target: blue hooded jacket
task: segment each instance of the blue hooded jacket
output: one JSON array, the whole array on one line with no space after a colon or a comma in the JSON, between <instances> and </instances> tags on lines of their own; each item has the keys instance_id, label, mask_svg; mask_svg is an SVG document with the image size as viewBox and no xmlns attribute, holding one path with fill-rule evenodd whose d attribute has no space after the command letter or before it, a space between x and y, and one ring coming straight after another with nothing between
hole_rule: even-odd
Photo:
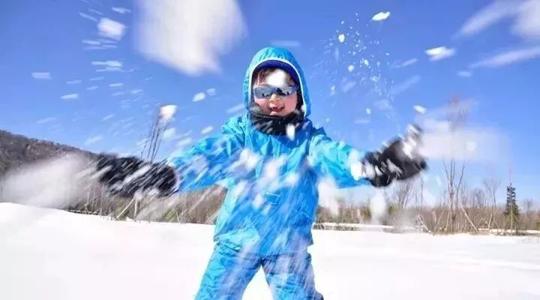
<instances>
[{"instance_id":1,"label":"blue hooded jacket","mask_svg":"<svg viewBox=\"0 0 540 300\"><path fill-rule=\"evenodd\" d=\"M359 161L364 155L345 144L334 141L328 137L322 128L314 128L309 118L311 104L305 78L302 70L291 53L285 49L269 47L261 50L254 56L247 70L243 90L246 112L243 116L231 118L222 128L221 133L203 140L182 155L170 157L169 162L178 172L180 179L179 191L190 191L207 187L218 182L225 182L228 190L216 222L214 240L231 247L264 255L274 255L304 251L312 242L311 228L316 216L318 201L317 185L320 179L329 178L339 187L349 187L370 183L364 178L354 175L351 169L351 163ZM258 67L269 62L277 62L289 65L297 74L303 99L304 123L296 132L293 138L286 135L271 135L263 133L252 126L249 115L249 107L252 100L251 88L253 73Z\"/></svg>"}]
</instances>

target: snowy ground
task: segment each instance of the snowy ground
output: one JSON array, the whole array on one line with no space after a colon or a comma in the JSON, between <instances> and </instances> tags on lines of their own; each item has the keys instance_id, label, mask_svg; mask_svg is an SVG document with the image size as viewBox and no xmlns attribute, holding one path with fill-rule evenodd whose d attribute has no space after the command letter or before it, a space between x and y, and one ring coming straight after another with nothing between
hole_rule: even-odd
<instances>
[{"instance_id":1,"label":"snowy ground","mask_svg":"<svg viewBox=\"0 0 540 300\"><path fill-rule=\"evenodd\" d=\"M49 299L191 299L195 293L212 249L212 227L204 225L124 222L110 221L97 216L79 215L57 210L43 209L0 202L0 300ZM315 244L312 249L317 286L327 299L540 299L540 239L536 237L505 237L460 235L435 237L424 234L397 234L370 232L315 231ZM245 293L244 299L271 299L262 274L258 274Z\"/></svg>"}]
</instances>

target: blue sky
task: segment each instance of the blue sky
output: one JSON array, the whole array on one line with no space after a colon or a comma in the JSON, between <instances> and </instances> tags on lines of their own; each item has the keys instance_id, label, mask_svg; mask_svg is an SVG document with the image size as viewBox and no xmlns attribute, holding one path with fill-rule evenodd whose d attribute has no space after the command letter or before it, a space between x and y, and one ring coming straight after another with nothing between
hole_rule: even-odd
<instances>
[{"instance_id":1,"label":"blue sky","mask_svg":"<svg viewBox=\"0 0 540 300\"><path fill-rule=\"evenodd\" d=\"M260 48L270 45L286 46L297 56L307 76L313 103L311 119L324 127L331 136L362 149L375 149L383 142L404 131L408 123L419 120L415 105L428 111L420 119L441 119L441 110L452 97L460 97L471 109L465 125L481 135L487 131L497 140L476 145L491 158L473 160L467 163L467 183L477 187L485 177L494 176L506 183L510 167L519 198L539 198L538 171L539 128L538 77L540 70L540 9L534 0L508 1L504 4L487 1L332 1L245 1L219 0L214 6L192 11L168 15L166 10L158 11L158 17L184 37L146 41L147 52L158 52L172 45L178 49L203 49L190 52L207 56L201 66L196 59L172 59L165 63L141 49L141 28L149 30L152 36L160 36L163 30L143 22L146 8L137 1L37 1L3 1L0 5L0 84L2 92L0 103L0 128L31 137L59 142L98 152L140 153L140 142L146 137L153 117L161 104L174 104L179 107L167 139L161 148L160 157L216 131L230 117L241 112L241 88L245 69L252 55ZM433 187L441 175L441 160L433 159L429 173ZM166 3L171 1L161 0L153 3ZM187 21L179 21L183 15Z\"/></svg>"}]
</instances>

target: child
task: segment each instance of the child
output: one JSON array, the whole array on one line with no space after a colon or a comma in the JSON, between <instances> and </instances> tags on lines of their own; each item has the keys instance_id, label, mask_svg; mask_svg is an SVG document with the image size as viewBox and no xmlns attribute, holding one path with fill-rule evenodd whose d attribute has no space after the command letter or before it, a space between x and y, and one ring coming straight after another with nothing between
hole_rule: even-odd
<instances>
[{"instance_id":1,"label":"child","mask_svg":"<svg viewBox=\"0 0 540 300\"><path fill-rule=\"evenodd\" d=\"M317 183L322 178L330 178L340 187L351 187L369 183L375 186L386 186L393 181L410 178L425 168L424 159L403 150L403 140L397 140L381 152L364 153L329 138L321 128L315 128L309 118L311 104L304 75L300 67L290 52L280 48L264 48L255 55L247 71L244 83L244 103L247 111L243 116L231 118L223 127L220 134L205 139L182 155L170 158L167 165L145 163L135 158L123 158L103 157L98 164L98 169L106 169L101 179L127 195L141 189L155 189L164 194L174 191L189 191L206 187L219 182L228 186L228 191L215 225L215 248L201 283L196 299L241 299L244 290L259 268L263 268L274 299L322 299L322 295L316 291L310 253L306 250L312 243L311 229L315 218L318 201ZM133 176L143 166L147 167L148 172Z\"/></svg>"}]
</instances>

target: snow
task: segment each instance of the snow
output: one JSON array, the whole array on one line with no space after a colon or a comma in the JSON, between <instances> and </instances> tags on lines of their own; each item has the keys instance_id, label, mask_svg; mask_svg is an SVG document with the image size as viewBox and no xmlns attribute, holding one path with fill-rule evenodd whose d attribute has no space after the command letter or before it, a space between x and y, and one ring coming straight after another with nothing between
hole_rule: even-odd
<instances>
[{"instance_id":1,"label":"snow","mask_svg":"<svg viewBox=\"0 0 540 300\"><path fill-rule=\"evenodd\" d=\"M160 120L162 120L166 122L170 120L175 114L177 110L177 106L175 105L164 105L160 107Z\"/></svg>"},{"instance_id":2,"label":"snow","mask_svg":"<svg viewBox=\"0 0 540 300\"><path fill-rule=\"evenodd\" d=\"M137 1L138 7L138 12L135 24L137 43L137 48L147 59L160 63L189 75L198 75L208 72L218 72L220 68L219 57L227 52L244 37L247 30L241 10L236 0L218 0L210 1L188 0L181 1L169 0L155 0L153 1Z\"/></svg>"},{"instance_id":3,"label":"snow","mask_svg":"<svg viewBox=\"0 0 540 300\"><path fill-rule=\"evenodd\" d=\"M99 142L99 141L103 140L103 136L99 135L95 135L90 137L85 140L84 145L87 146L92 145Z\"/></svg>"},{"instance_id":4,"label":"snow","mask_svg":"<svg viewBox=\"0 0 540 300\"><path fill-rule=\"evenodd\" d=\"M205 135L213 131L214 130L213 126L208 126L206 127L201 130L201 134L204 135Z\"/></svg>"},{"instance_id":5,"label":"snow","mask_svg":"<svg viewBox=\"0 0 540 300\"><path fill-rule=\"evenodd\" d=\"M131 12L131 10L127 8L121 7L112 7L111 9L115 12L119 13L120 14L126 14Z\"/></svg>"},{"instance_id":6,"label":"snow","mask_svg":"<svg viewBox=\"0 0 540 300\"><path fill-rule=\"evenodd\" d=\"M345 34L342 33L338 35L338 39L340 43L344 43L345 39Z\"/></svg>"},{"instance_id":7,"label":"snow","mask_svg":"<svg viewBox=\"0 0 540 300\"><path fill-rule=\"evenodd\" d=\"M213 226L207 225L112 221L102 217L74 214L59 210L38 208L8 203L0 203L0 287L0 300L50 299L192 299L198 287L213 247L212 238ZM508 237L463 235L435 236L424 234L395 234L379 232L347 231L314 231L315 244L311 249L317 289L328 299L481 299L539 299L540 289L536 279L540 276L540 240L536 237ZM247 288L244 299L272 299L263 275L260 271Z\"/></svg>"},{"instance_id":8,"label":"snow","mask_svg":"<svg viewBox=\"0 0 540 300\"><path fill-rule=\"evenodd\" d=\"M119 41L120 40L121 40L125 33L126 27L125 25L119 22L112 20L108 18L101 18L98 24L97 23L98 30L100 35L104 37Z\"/></svg>"},{"instance_id":9,"label":"snow","mask_svg":"<svg viewBox=\"0 0 540 300\"><path fill-rule=\"evenodd\" d=\"M456 51L452 48L448 48L445 46L441 46L439 47L431 48L426 50L425 53L429 56L431 61L436 61L440 60L454 56Z\"/></svg>"},{"instance_id":10,"label":"snow","mask_svg":"<svg viewBox=\"0 0 540 300\"><path fill-rule=\"evenodd\" d=\"M380 12L374 15L371 20L374 21L383 21L389 18L391 14L389 11L385 11L387 12Z\"/></svg>"},{"instance_id":11,"label":"snow","mask_svg":"<svg viewBox=\"0 0 540 300\"><path fill-rule=\"evenodd\" d=\"M51 78L51 76L49 72L32 72L32 76L34 79L45 80L50 80Z\"/></svg>"},{"instance_id":12,"label":"snow","mask_svg":"<svg viewBox=\"0 0 540 300\"><path fill-rule=\"evenodd\" d=\"M206 94L203 92L200 92L196 93L193 97L192 101L195 102L199 102L205 99L206 98Z\"/></svg>"},{"instance_id":13,"label":"snow","mask_svg":"<svg viewBox=\"0 0 540 300\"><path fill-rule=\"evenodd\" d=\"M414 107L413 105L413 109L418 113L421 114L425 114L427 110L426 108L420 105L415 105Z\"/></svg>"},{"instance_id":14,"label":"snow","mask_svg":"<svg viewBox=\"0 0 540 300\"><path fill-rule=\"evenodd\" d=\"M79 98L79 95L77 93L73 93L71 94L67 94L60 97L63 100L74 100Z\"/></svg>"}]
</instances>

